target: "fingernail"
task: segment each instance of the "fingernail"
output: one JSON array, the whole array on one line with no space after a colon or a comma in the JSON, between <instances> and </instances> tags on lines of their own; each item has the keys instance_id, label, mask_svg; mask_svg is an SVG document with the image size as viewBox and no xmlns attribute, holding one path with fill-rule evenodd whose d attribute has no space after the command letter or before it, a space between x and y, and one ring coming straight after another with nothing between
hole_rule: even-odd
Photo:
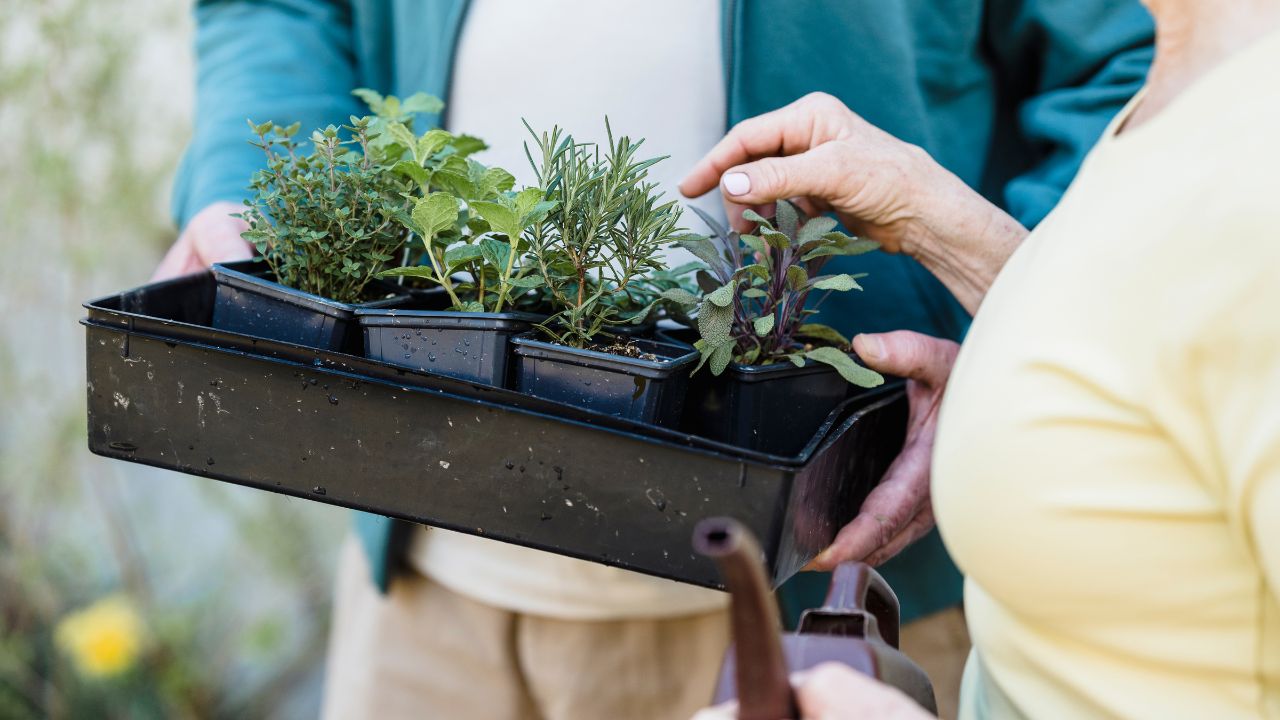
<instances>
[{"instance_id":1,"label":"fingernail","mask_svg":"<svg viewBox=\"0 0 1280 720\"><path fill-rule=\"evenodd\" d=\"M731 195L738 196L748 193L751 187L750 179L748 175L740 172L725 174L722 179L722 185L725 191Z\"/></svg>"},{"instance_id":2,"label":"fingernail","mask_svg":"<svg viewBox=\"0 0 1280 720\"><path fill-rule=\"evenodd\" d=\"M865 360L881 360L885 359L887 354L883 342L879 337L872 335L859 335L855 339L859 341L859 353Z\"/></svg>"}]
</instances>

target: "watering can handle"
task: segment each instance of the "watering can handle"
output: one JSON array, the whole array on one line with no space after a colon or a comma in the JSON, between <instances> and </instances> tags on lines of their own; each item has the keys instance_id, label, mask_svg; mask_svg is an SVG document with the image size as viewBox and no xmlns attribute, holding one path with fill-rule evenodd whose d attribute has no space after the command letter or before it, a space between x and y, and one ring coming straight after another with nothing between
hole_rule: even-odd
<instances>
[{"instance_id":1,"label":"watering can handle","mask_svg":"<svg viewBox=\"0 0 1280 720\"><path fill-rule=\"evenodd\" d=\"M867 632L875 634L891 647L898 648L899 640L900 606L895 594L884 579L867 564L859 562L847 562L838 566L834 572L826 600L822 608L806 611L801 619L798 633L829 633L833 625L830 621L839 616L870 615L876 622L865 626Z\"/></svg>"}]
</instances>

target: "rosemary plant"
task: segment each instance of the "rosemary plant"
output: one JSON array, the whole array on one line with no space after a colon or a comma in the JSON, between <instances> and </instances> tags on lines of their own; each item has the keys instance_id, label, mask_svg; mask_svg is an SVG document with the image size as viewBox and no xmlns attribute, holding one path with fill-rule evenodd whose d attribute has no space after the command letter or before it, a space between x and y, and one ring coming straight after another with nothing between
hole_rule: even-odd
<instances>
[{"instance_id":1,"label":"rosemary plant","mask_svg":"<svg viewBox=\"0 0 1280 720\"><path fill-rule=\"evenodd\" d=\"M615 137L606 118L607 147L578 142L559 127L539 134L525 123L534 139L537 158L527 142L525 148L540 186L545 188L545 201L553 204L544 218L528 227L529 251L534 268L529 287L542 287L557 312L539 328L559 343L578 348L591 346L598 334L636 318L636 309L647 309L645 276L667 270L658 254L686 234L679 225L681 210L675 201L663 201L656 184L647 180L649 168L666 158L639 159L637 155L643 140L633 142L628 136Z\"/></svg>"},{"instance_id":2,"label":"rosemary plant","mask_svg":"<svg viewBox=\"0 0 1280 720\"><path fill-rule=\"evenodd\" d=\"M802 367L810 360L834 367L848 383L873 388L885 380L877 373L856 363L848 353L850 341L830 326L807 321L821 301L809 306L810 295L863 289L857 281L866 274L819 274L831 257L860 255L878 249L876 242L852 237L835 230L836 220L823 216L807 219L793 204L779 200L773 221L748 210L743 217L758 224L757 233L744 235L729 231L706 214L694 209L713 232L713 238L686 238L679 243L707 264L697 278L705 294L702 298L670 292L669 298L689 304L697 303L697 324L701 338L695 345L712 374L720 375L731 361L749 365L764 365L787 361Z\"/></svg>"}]
</instances>

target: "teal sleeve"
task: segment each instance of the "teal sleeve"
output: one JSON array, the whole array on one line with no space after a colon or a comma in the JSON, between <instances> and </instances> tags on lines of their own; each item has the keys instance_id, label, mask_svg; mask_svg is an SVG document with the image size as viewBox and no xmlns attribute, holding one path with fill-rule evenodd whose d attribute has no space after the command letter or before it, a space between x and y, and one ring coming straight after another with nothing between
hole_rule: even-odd
<instances>
[{"instance_id":1,"label":"teal sleeve","mask_svg":"<svg viewBox=\"0 0 1280 720\"><path fill-rule=\"evenodd\" d=\"M997 65L1007 97L1019 98L1013 109L1020 136L1016 141L1031 149L1032 165L1015 169L1016 176L1003 187L1003 205L1027 227L1036 225L1057 203L1084 158L1108 124L1143 84L1152 58L1154 26L1150 16L1137 0L1013 0L988 5L987 32L989 50Z\"/></svg>"},{"instance_id":2,"label":"teal sleeve","mask_svg":"<svg viewBox=\"0 0 1280 720\"><path fill-rule=\"evenodd\" d=\"M246 121L289 123L300 121L304 130L346 122L350 115L360 113L360 106L350 92L357 85L350 6L341 0L201 0L195 10L196 97L193 134L177 172L172 199L172 211L179 228L208 203L223 200L238 201L246 196L250 175L264 164L263 152L247 143L253 138Z\"/></svg>"}]
</instances>

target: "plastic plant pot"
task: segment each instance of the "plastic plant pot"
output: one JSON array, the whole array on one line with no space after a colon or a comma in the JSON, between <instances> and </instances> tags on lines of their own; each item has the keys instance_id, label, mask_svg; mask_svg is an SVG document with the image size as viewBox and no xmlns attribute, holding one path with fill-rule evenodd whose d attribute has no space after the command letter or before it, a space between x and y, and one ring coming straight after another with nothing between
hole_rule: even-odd
<instances>
[{"instance_id":1,"label":"plastic plant pot","mask_svg":"<svg viewBox=\"0 0 1280 720\"><path fill-rule=\"evenodd\" d=\"M360 308L386 307L407 301L408 295L398 286L378 280L371 282L369 294L377 299L361 303L344 303L287 287L272 280L268 266L259 259L214 265L212 270L217 285L211 326L216 329L319 349L359 353L359 337L355 330L355 311Z\"/></svg>"},{"instance_id":2,"label":"plastic plant pot","mask_svg":"<svg viewBox=\"0 0 1280 720\"><path fill-rule=\"evenodd\" d=\"M832 410L853 392L863 390L849 384L829 365L808 361L804 367L797 367L789 362L750 366L733 363L719 376L713 376L706 367L690 379L689 406L685 413L684 427L693 434L745 448L772 454L785 454L798 451Z\"/></svg>"},{"instance_id":3,"label":"plastic plant pot","mask_svg":"<svg viewBox=\"0 0 1280 720\"><path fill-rule=\"evenodd\" d=\"M713 376L705 367L690 379L689 398L681 427L696 435L761 452L784 455L799 450L813 432L839 403L865 389L848 384L832 367L809 360L804 367L797 367L789 362L750 366L733 363L719 376ZM698 338L698 331L687 328L663 328L656 333L660 340L691 346Z\"/></svg>"},{"instance_id":4,"label":"plastic plant pot","mask_svg":"<svg viewBox=\"0 0 1280 720\"><path fill-rule=\"evenodd\" d=\"M673 426L679 423L689 373L698 355L686 347L652 340L628 339L643 352L658 359L637 358L587 349L578 349L541 340L533 332L512 337L515 362L515 389L532 396L585 408L594 411L660 426Z\"/></svg>"},{"instance_id":5,"label":"plastic plant pot","mask_svg":"<svg viewBox=\"0 0 1280 720\"><path fill-rule=\"evenodd\" d=\"M509 362L509 340L512 336L529 331L533 324L542 320L540 316L523 313L476 313L391 309L360 309L355 312L363 332L365 357L401 367L438 374L496 387L505 387Z\"/></svg>"}]
</instances>

